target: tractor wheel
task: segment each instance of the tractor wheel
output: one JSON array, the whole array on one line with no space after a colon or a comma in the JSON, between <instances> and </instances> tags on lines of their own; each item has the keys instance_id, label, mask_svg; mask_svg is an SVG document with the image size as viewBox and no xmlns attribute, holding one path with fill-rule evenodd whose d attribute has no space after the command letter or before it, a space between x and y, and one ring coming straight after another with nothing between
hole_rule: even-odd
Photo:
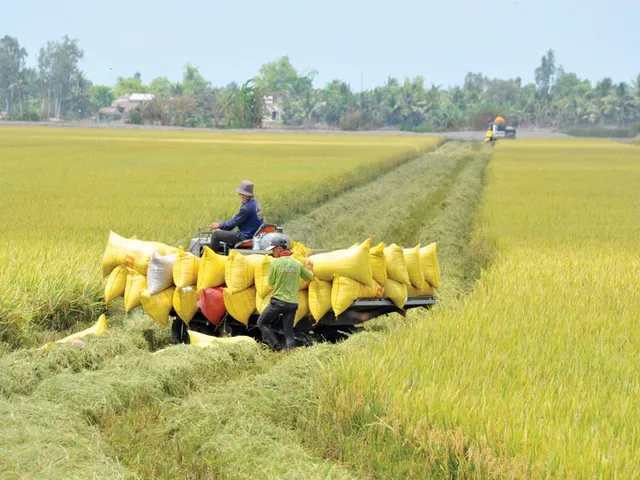
<instances>
[{"instance_id":1,"label":"tractor wheel","mask_svg":"<svg viewBox=\"0 0 640 480\"><path fill-rule=\"evenodd\" d=\"M188 325L183 322L180 318L174 318L171 328L172 334L172 339L174 344L184 343L185 344L189 344L190 340L188 332Z\"/></svg>"}]
</instances>

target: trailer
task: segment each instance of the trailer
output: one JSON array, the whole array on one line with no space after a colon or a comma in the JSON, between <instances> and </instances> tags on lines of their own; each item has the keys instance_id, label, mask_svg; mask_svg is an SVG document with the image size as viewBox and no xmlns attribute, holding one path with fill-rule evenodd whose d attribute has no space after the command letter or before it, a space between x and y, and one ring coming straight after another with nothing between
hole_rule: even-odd
<instances>
[{"instance_id":1,"label":"trailer","mask_svg":"<svg viewBox=\"0 0 640 480\"><path fill-rule=\"evenodd\" d=\"M309 314L304 317L295 325L294 330L297 346L307 346L319 342L336 342L357 331L364 323L375 318L396 313L405 315L408 310L420 308L427 310L434 306L438 298L434 295L408 297L402 310L386 298L357 299L342 315L336 316L331 311L317 321ZM261 332L257 326L258 312L254 311L246 325L235 319L227 312L218 325L213 324L199 311L187 325L172 310L171 314L174 318L172 325L172 336L175 343L190 343L188 330L214 336L230 336L245 335L262 342ZM232 249L225 245L216 246L217 253L227 255L232 251L247 255L270 253L260 248L262 238L269 233L281 232L282 228L272 224L265 224L256 234L254 238L234 245ZM209 244L211 231L198 231L190 243L189 252L201 257L204 246ZM281 330L274 329L280 340L285 340ZM312 250L312 254L321 253L327 250Z\"/></svg>"}]
</instances>

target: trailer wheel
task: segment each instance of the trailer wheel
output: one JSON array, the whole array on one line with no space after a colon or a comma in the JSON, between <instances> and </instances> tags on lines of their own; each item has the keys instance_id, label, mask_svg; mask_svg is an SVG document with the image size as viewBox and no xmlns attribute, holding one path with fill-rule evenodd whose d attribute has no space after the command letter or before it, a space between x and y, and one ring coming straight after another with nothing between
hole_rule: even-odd
<instances>
[{"instance_id":1,"label":"trailer wheel","mask_svg":"<svg viewBox=\"0 0 640 480\"><path fill-rule=\"evenodd\" d=\"M171 328L172 335L172 339L174 344L181 344L179 343L189 344L190 340L188 332L188 325L183 322L179 317L178 317L173 320Z\"/></svg>"},{"instance_id":2,"label":"trailer wheel","mask_svg":"<svg viewBox=\"0 0 640 480\"><path fill-rule=\"evenodd\" d=\"M324 341L332 343L336 343L344 340L348 338L348 336L356 331L357 327L353 325L335 326L329 326L325 325L320 327L319 329L314 329L314 333L316 333Z\"/></svg>"}]
</instances>

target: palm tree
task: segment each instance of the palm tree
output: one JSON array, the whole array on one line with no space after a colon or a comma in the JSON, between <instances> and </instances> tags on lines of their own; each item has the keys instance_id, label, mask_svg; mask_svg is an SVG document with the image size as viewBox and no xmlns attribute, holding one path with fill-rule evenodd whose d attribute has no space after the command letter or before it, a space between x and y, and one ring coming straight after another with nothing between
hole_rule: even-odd
<instances>
[{"instance_id":1,"label":"palm tree","mask_svg":"<svg viewBox=\"0 0 640 480\"><path fill-rule=\"evenodd\" d=\"M631 87L632 87L635 99L639 107L640 107L640 74L638 74L636 78L631 82Z\"/></svg>"},{"instance_id":2,"label":"palm tree","mask_svg":"<svg viewBox=\"0 0 640 480\"><path fill-rule=\"evenodd\" d=\"M9 86L9 91L13 93L14 91L18 91L20 98L20 116L21 120L24 119L24 91L22 83L22 79L18 79L18 80Z\"/></svg>"}]
</instances>

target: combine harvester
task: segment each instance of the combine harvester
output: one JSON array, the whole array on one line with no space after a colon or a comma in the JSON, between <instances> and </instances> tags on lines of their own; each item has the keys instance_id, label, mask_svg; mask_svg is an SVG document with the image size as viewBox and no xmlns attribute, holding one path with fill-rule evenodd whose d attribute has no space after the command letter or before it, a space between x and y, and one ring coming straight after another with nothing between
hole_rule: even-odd
<instances>
[{"instance_id":1,"label":"combine harvester","mask_svg":"<svg viewBox=\"0 0 640 480\"><path fill-rule=\"evenodd\" d=\"M209 247L211 231L198 231L190 243L188 251L158 243L123 238L112 232L103 259L103 276L108 277L105 293L106 304L123 295L127 313L141 305L149 316L162 325L171 328L175 343L190 343L189 330L212 336L249 336L261 342L261 334L256 325L259 316L270 300L270 287L266 281L271 257L262 247L272 234L282 231L277 225L265 224L253 238L230 248L222 243L213 250ZM308 257L314 262L315 281L300 284L298 312L294 329L297 344L301 346L324 341L337 341L352 333L366 321L393 313L405 314L407 310L418 308L430 309L436 303L435 288L439 287L439 269L435 243L419 248L403 249L396 245L371 247L370 240L349 248L335 251L312 251L295 241L292 249L294 256L302 261Z\"/></svg>"},{"instance_id":2,"label":"combine harvester","mask_svg":"<svg viewBox=\"0 0 640 480\"><path fill-rule=\"evenodd\" d=\"M515 139L517 132L515 126L508 124L503 117L499 116L493 121L489 124L487 132L485 136L485 141L494 143L500 139Z\"/></svg>"}]
</instances>

